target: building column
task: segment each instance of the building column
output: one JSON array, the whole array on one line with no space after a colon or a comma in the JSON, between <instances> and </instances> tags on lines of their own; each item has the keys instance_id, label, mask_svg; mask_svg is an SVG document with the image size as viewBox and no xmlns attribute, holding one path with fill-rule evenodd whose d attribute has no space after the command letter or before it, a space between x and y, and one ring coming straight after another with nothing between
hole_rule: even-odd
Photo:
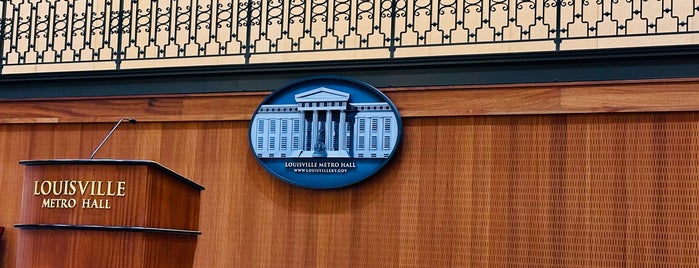
<instances>
[{"instance_id":1,"label":"building column","mask_svg":"<svg viewBox=\"0 0 699 268\"><path fill-rule=\"evenodd\" d=\"M315 145L318 139L318 110L313 110L312 120L311 131L311 140L310 149L312 152L315 148Z\"/></svg>"},{"instance_id":2,"label":"building column","mask_svg":"<svg viewBox=\"0 0 699 268\"><path fill-rule=\"evenodd\" d=\"M326 110L325 134L325 138L326 150L329 151L334 151L333 145L332 124L332 115L331 110Z\"/></svg>"},{"instance_id":3,"label":"building column","mask_svg":"<svg viewBox=\"0 0 699 268\"><path fill-rule=\"evenodd\" d=\"M345 110L340 110L340 115L338 131L339 132L338 141L338 150L346 150L346 132L346 115Z\"/></svg>"},{"instance_id":4,"label":"building column","mask_svg":"<svg viewBox=\"0 0 699 268\"><path fill-rule=\"evenodd\" d=\"M299 138L299 146L298 150L305 151L307 147L306 148L306 143L305 134L306 136L305 129L306 122L305 117L305 111L300 111L299 118L299 134L298 132ZM293 124L292 127L293 129Z\"/></svg>"}]
</instances>

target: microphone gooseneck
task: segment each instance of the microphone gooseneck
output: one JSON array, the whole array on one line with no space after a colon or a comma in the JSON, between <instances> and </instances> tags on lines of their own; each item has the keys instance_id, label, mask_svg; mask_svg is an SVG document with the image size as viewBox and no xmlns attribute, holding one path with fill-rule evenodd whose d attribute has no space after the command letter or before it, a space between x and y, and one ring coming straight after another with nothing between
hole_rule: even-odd
<instances>
[{"instance_id":1,"label":"microphone gooseneck","mask_svg":"<svg viewBox=\"0 0 699 268\"><path fill-rule=\"evenodd\" d=\"M124 121L127 120L131 123L136 123L136 119L127 117L123 117L118 120L118 121L108 133L98 146L96 147L90 156L90 159L93 159L95 155L105 143L114 132L119 125Z\"/></svg>"}]
</instances>

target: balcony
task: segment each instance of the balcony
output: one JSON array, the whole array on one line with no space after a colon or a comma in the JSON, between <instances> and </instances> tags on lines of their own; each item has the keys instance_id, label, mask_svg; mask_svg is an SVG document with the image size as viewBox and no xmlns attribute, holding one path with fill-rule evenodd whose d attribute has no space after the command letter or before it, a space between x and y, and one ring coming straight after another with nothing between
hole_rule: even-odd
<instances>
[{"instance_id":1,"label":"balcony","mask_svg":"<svg viewBox=\"0 0 699 268\"><path fill-rule=\"evenodd\" d=\"M225 1L205 0L131 0L96 1L76 0L8 0L1 2L0 75L74 71L117 70L186 66L252 65L297 62L334 62L363 59L382 60L468 55L498 55L511 53L546 52L688 45L699 43L699 6L695 1L673 0L625 0L621 1L559 0L308 0Z\"/></svg>"}]
</instances>

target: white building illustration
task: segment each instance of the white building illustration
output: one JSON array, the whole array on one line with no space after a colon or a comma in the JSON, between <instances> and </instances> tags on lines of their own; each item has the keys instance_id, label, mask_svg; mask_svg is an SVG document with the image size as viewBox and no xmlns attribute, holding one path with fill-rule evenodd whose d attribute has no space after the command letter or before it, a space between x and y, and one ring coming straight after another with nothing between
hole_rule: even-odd
<instances>
[{"instance_id":1,"label":"white building illustration","mask_svg":"<svg viewBox=\"0 0 699 268\"><path fill-rule=\"evenodd\" d=\"M350 94L325 87L321 87L294 95L297 104L267 105L262 105L253 119L251 131L251 142L256 155L260 158L309 158L316 157L339 158L388 158L396 145L398 136L398 127L395 113L389 104L385 102L367 103L349 103Z\"/></svg>"}]
</instances>

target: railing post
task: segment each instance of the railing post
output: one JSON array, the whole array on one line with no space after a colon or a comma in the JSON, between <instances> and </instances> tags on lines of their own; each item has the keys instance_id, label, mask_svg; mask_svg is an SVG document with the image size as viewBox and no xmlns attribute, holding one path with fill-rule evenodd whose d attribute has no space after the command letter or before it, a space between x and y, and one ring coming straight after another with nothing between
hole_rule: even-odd
<instances>
[{"instance_id":1,"label":"railing post","mask_svg":"<svg viewBox=\"0 0 699 268\"><path fill-rule=\"evenodd\" d=\"M397 1L400 1L398 0L391 0L391 34L389 52L389 59L393 59L395 55L396 46L395 48L396 35L395 31L396 25L396 9Z\"/></svg>"},{"instance_id":2,"label":"railing post","mask_svg":"<svg viewBox=\"0 0 699 268\"><path fill-rule=\"evenodd\" d=\"M118 17L117 28L117 42L116 53L115 66L116 70L120 70L120 66L122 61L122 57L123 27L123 20L124 4L124 0L120 0L119 3Z\"/></svg>"},{"instance_id":3,"label":"railing post","mask_svg":"<svg viewBox=\"0 0 699 268\"><path fill-rule=\"evenodd\" d=\"M245 59L245 63L246 65L250 63L250 59L251 55L250 51L251 47L251 43L252 17L252 4L253 0L247 0L247 9L246 28L247 26L246 32L245 53L244 57Z\"/></svg>"},{"instance_id":4,"label":"railing post","mask_svg":"<svg viewBox=\"0 0 699 268\"><path fill-rule=\"evenodd\" d=\"M562 42L561 35L561 16L562 11L561 7L562 3L565 0L556 0L556 36L554 41L555 45L555 51L558 52L560 51L560 47Z\"/></svg>"},{"instance_id":5,"label":"railing post","mask_svg":"<svg viewBox=\"0 0 699 268\"><path fill-rule=\"evenodd\" d=\"M5 58L4 43L5 37L6 39L5 33L6 21L7 2L11 1L9 0L2 0L2 10L0 11L3 15L0 15L0 76L2 76L2 74Z\"/></svg>"}]
</instances>

